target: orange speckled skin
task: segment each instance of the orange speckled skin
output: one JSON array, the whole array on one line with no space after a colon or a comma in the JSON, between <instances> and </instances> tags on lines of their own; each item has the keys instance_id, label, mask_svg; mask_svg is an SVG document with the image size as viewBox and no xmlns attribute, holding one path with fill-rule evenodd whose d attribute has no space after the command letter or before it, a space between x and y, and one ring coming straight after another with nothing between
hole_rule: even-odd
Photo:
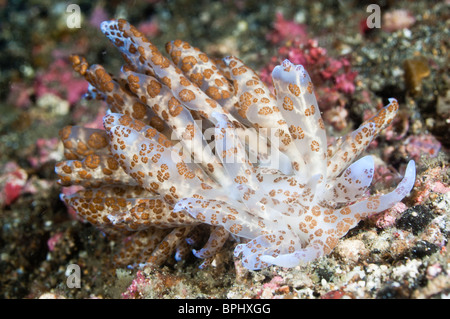
<instances>
[{"instance_id":1,"label":"orange speckled skin","mask_svg":"<svg viewBox=\"0 0 450 319\"><path fill-rule=\"evenodd\" d=\"M104 130L91 129L75 126L62 128L60 136L64 144L66 160L56 164L56 170L61 186L80 185L86 189L61 197L82 217L109 235L118 238L128 238L114 260L121 265L160 265L175 253L177 259L183 258L189 250L204 261L201 267L207 266L229 238L241 238L242 243L236 246L235 256L241 255L244 266L250 269L259 269L273 264L288 267L292 267L330 253L342 237L364 217L391 207L407 195L414 183L415 171L413 161L409 164L403 180L393 192L384 195L366 196L375 169L370 155L356 160L379 132L392 121L399 107L395 98L376 115L333 145L327 146L325 129L310 77L302 66L285 61L273 70L274 94L270 91L257 74L235 56L216 61L184 41L176 40L165 45L171 61L135 28L122 19L102 22L101 30L121 52L126 62L116 79L98 65L89 66L84 57L72 56L74 70L84 76L90 85L89 96L105 100L111 112L104 117ZM188 247L198 239L199 226L204 227L209 224L209 238L201 250Z\"/></svg>"}]
</instances>

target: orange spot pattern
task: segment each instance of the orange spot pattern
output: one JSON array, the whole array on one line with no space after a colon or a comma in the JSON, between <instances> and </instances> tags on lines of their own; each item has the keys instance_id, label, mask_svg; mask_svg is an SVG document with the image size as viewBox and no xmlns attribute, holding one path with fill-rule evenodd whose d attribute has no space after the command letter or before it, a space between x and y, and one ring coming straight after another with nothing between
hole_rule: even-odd
<instances>
[{"instance_id":1,"label":"orange spot pattern","mask_svg":"<svg viewBox=\"0 0 450 319\"><path fill-rule=\"evenodd\" d=\"M160 265L173 255L178 261L191 252L203 261L200 267L209 265L228 239L239 237L248 239L235 247L235 256L241 256L245 268L258 269L273 265L292 267L330 253L342 237L363 218L373 213L389 208L409 192L414 182L415 173L413 161L408 165L404 178L394 192L382 195L366 196L374 173L373 160L368 156L356 160L367 146L394 117L399 107L394 99L373 117L332 145L327 147L325 128L315 97L311 79L302 66L285 61L272 72L276 95L272 94L256 73L235 56L216 61L184 41L176 40L165 45L170 61L137 29L123 19L102 22L101 30L122 53L125 64L117 77L111 75L100 65L89 65L83 57L71 56L73 68L90 83L88 97L106 101L110 112L103 118L104 130L72 126L65 127L60 132L66 160L57 163L55 168L62 186L79 185L84 189L70 195L62 195L63 200L77 211L78 215L118 242L124 242L113 259L118 265ZM209 236L206 242L201 240L205 231ZM203 248L192 249L201 243Z\"/></svg>"}]
</instances>

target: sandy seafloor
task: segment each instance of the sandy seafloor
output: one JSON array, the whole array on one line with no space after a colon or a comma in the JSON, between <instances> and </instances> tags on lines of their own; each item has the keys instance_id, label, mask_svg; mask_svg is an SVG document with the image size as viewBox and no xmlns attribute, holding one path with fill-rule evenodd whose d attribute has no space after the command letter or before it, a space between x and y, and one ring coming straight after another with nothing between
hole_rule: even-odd
<instances>
[{"instance_id":1,"label":"sandy seafloor","mask_svg":"<svg viewBox=\"0 0 450 319\"><path fill-rule=\"evenodd\" d=\"M0 201L0 298L302 298L358 298L371 299L412 298L450 298L450 195L449 180L450 112L449 61L448 57L450 1L380 1L381 28L368 29L363 23L370 13L365 10L371 1L185 1L78 1L82 20L79 28L68 29L67 1L2 0L0 5L0 185L2 193ZM102 107L102 103L80 99L86 88L85 81L72 71L66 59L72 53L82 54L92 63L99 63L109 70L117 70L121 64L120 55L98 29L99 21L110 18L125 18L149 35L154 44L162 49L168 40L184 39L215 58L233 54L259 72L268 66L281 47L291 48L298 30L302 37L317 40L317 45L326 50L326 59L345 58L357 75L353 92L340 97L341 108L331 118L331 135L358 127L365 111L375 110L370 101L385 102L388 97L396 97L400 104L399 120L367 152L376 155L395 183L408 158L416 159L417 182L412 194L404 199L402 209L362 222L345 236L331 254L313 262L290 269L271 267L258 271L246 271L232 253L235 242L228 242L213 264L204 270L198 268L201 261L192 256L178 264L171 260L161 268L134 270L114 267L110 262L116 244L90 225L74 219L59 199L60 187L56 183L54 163L62 158L62 147L56 138L60 129L66 125L93 122ZM80 287L69 288L65 271L70 264L79 265L81 272ZM372 191L380 191L392 186L380 176ZM15 188L9 183L17 178L19 187ZM285 19L277 23L277 13ZM398 16L385 16L393 12Z\"/></svg>"}]
</instances>

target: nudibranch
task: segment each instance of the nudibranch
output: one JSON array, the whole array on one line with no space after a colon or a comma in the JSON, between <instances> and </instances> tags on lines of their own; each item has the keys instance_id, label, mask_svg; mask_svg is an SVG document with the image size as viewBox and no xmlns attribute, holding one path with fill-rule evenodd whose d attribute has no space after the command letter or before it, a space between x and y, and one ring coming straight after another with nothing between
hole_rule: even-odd
<instances>
[{"instance_id":1,"label":"nudibranch","mask_svg":"<svg viewBox=\"0 0 450 319\"><path fill-rule=\"evenodd\" d=\"M273 70L274 94L270 91L255 72L234 56L216 61L184 41L176 40L165 45L170 61L140 32L124 20L103 21L100 29L122 53L125 63L117 76L112 76L101 66L88 64L84 57L72 56L73 67L90 83L88 96L106 101L109 111L103 120L104 130L72 126L64 128L60 134L65 147L65 160L55 166L62 186L81 185L84 189L70 195L61 195L62 199L83 218L117 240L127 238L115 260L122 265L160 265L173 255L178 261L190 252L204 260L202 267L209 264L228 239L232 238L239 242L234 252L248 269L259 269L272 265L292 267L330 253L342 237L361 220L372 214L388 209L407 195L415 183L415 165L413 161L408 162L404 177L395 190L385 194L367 195L374 173L374 162L371 156L359 157L369 144L393 119L399 107L395 99L357 129L329 145L310 77L304 68L287 60ZM201 244L198 239L205 229L209 229L209 239Z\"/></svg>"}]
</instances>

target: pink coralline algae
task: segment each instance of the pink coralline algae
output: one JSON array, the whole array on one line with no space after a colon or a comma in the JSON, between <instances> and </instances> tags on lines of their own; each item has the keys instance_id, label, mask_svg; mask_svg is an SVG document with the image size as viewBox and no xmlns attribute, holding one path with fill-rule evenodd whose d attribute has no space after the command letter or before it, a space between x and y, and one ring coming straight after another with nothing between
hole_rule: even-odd
<instances>
[{"instance_id":1,"label":"pink coralline algae","mask_svg":"<svg viewBox=\"0 0 450 319\"><path fill-rule=\"evenodd\" d=\"M89 24L93 26L94 27L98 28L102 22L108 18L108 15L104 8L100 5L97 5L92 12L89 19Z\"/></svg>"},{"instance_id":2,"label":"pink coralline algae","mask_svg":"<svg viewBox=\"0 0 450 319\"><path fill-rule=\"evenodd\" d=\"M62 199L82 217L113 238L122 239L124 244L115 261L133 266L159 265L175 254L175 260L184 259L189 252L204 260L202 266L208 265L229 238L239 242L234 251L247 269L258 269L274 265L292 267L330 253L341 238L362 219L392 207L411 191L415 178L415 166L413 160L407 165L404 178L391 193L368 196L368 191L374 172L374 162L371 156L359 157L372 140L392 121L400 106L395 99L355 130L328 146L325 128L315 97L313 83L304 67L286 60L272 71L274 95L257 74L236 57L227 57L220 61L213 61L205 53L180 40L169 42L165 47L172 60L168 59L138 30L123 20L102 22L101 30L121 52L126 63L117 76L112 76L99 65L89 65L84 58L72 56L74 67L90 84L90 95L107 102L110 111L103 119L104 130L73 126L64 128L60 134L65 147L65 160L55 166L61 185L81 185L83 189L71 195L61 195ZM200 240L205 231L209 232L209 240Z\"/></svg>"},{"instance_id":3,"label":"pink coralline algae","mask_svg":"<svg viewBox=\"0 0 450 319\"><path fill-rule=\"evenodd\" d=\"M183 281L183 279L175 275L164 272L156 271L150 275L141 270L138 270L135 277L124 293L122 293L122 298L125 299L159 298L171 296L174 291L178 297L189 296L190 291Z\"/></svg>"},{"instance_id":4,"label":"pink coralline algae","mask_svg":"<svg viewBox=\"0 0 450 319\"><path fill-rule=\"evenodd\" d=\"M18 108L26 108L30 106L31 104L31 96L34 92L33 88L27 86L25 83L21 82L14 82L10 85L10 89L8 95L8 100L7 98L8 104L10 104L15 106Z\"/></svg>"},{"instance_id":5,"label":"pink coralline algae","mask_svg":"<svg viewBox=\"0 0 450 319\"><path fill-rule=\"evenodd\" d=\"M401 145L397 146L392 145L385 148L383 152L383 158L387 163L390 158L396 154L400 154L404 157L410 158L419 161L426 158L433 158L437 156L441 148L441 144L433 135L426 133L418 135L410 135ZM394 125L387 129L384 136L387 140L399 140L406 135L407 128L402 128L400 134L392 128L398 125ZM375 148L376 143L370 146Z\"/></svg>"},{"instance_id":6,"label":"pink coralline algae","mask_svg":"<svg viewBox=\"0 0 450 319\"><path fill-rule=\"evenodd\" d=\"M282 13L277 12L273 30L267 34L266 39L274 44L278 44L285 41L302 38L302 39L306 39L307 35L306 26L301 24L298 24L293 21L287 20L284 18Z\"/></svg>"},{"instance_id":7,"label":"pink coralline algae","mask_svg":"<svg viewBox=\"0 0 450 319\"><path fill-rule=\"evenodd\" d=\"M0 207L5 205L9 205L15 201L21 194L26 184L28 178L28 174L24 169L20 167L14 162L9 162L3 166L0 173L0 190L1 188L0 197Z\"/></svg>"},{"instance_id":8,"label":"pink coralline algae","mask_svg":"<svg viewBox=\"0 0 450 319\"><path fill-rule=\"evenodd\" d=\"M158 24L156 20L155 19L151 19L142 23L138 26L138 30L144 34L149 37L154 36L155 36L160 32Z\"/></svg>"},{"instance_id":9,"label":"pink coralline algae","mask_svg":"<svg viewBox=\"0 0 450 319\"><path fill-rule=\"evenodd\" d=\"M405 143L406 152L412 159L419 160L422 155L429 157L436 157L441 147L441 143L431 134L423 134L421 135L408 137Z\"/></svg>"},{"instance_id":10,"label":"pink coralline algae","mask_svg":"<svg viewBox=\"0 0 450 319\"><path fill-rule=\"evenodd\" d=\"M50 240L47 241L47 245L50 252L53 252L58 242L62 239L64 234L62 232L58 232L48 239Z\"/></svg>"},{"instance_id":11,"label":"pink coralline algae","mask_svg":"<svg viewBox=\"0 0 450 319\"><path fill-rule=\"evenodd\" d=\"M289 286L284 284L284 279L280 276L274 276L271 280L270 282L263 284L260 291L257 292L257 298L268 299L274 299L283 298L285 294L289 294L290 290Z\"/></svg>"},{"instance_id":12,"label":"pink coralline algae","mask_svg":"<svg viewBox=\"0 0 450 319\"><path fill-rule=\"evenodd\" d=\"M127 299L133 299L137 298L142 297L142 294L145 289L146 285L151 287L151 280L147 279L145 275L142 271L138 271L135 277L130 285L127 289L122 295L122 298Z\"/></svg>"},{"instance_id":13,"label":"pink coralline algae","mask_svg":"<svg viewBox=\"0 0 450 319\"><path fill-rule=\"evenodd\" d=\"M62 59L58 59L51 64L48 71L37 76L34 85L34 92L38 98L46 94L53 94L67 100L71 104L76 103L87 89L87 84L83 81L73 76L72 72L68 71L68 63Z\"/></svg>"},{"instance_id":14,"label":"pink coralline algae","mask_svg":"<svg viewBox=\"0 0 450 319\"><path fill-rule=\"evenodd\" d=\"M389 32L393 32L399 30L411 27L415 23L415 19L410 12L404 9L397 9L395 10L389 11L383 14L382 21L382 29Z\"/></svg>"},{"instance_id":15,"label":"pink coralline algae","mask_svg":"<svg viewBox=\"0 0 450 319\"><path fill-rule=\"evenodd\" d=\"M7 206L13 204L18 198L24 194L35 194L43 190L47 190L51 187L52 183L44 179L40 179L34 175L30 177L26 170L18 165L16 162L11 161L0 167L0 207Z\"/></svg>"},{"instance_id":16,"label":"pink coralline algae","mask_svg":"<svg viewBox=\"0 0 450 319\"><path fill-rule=\"evenodd\" d=\"M383 212L370 216L370 220L376 225L376 227L384 229L394 225L397 219L407 208L407 207L404 203L400 202L396 204Z\"/></svg>"},{"instance_id":17,"label":"pink coralline algae","mask_svg":"<svg viewBox=\"0 0 450 319\"><path fill-rule=\"evenodd\" d=\"M29 162L33 168L37 168L46 163L52 160L60 160L60 153L58 149L59 140L56 138L44 139L46 138L38 138L36 141L36 153L28 157Z\"/></svg>"},{"instance_id":18,"label":"pink coralline algae","mask_svg":"<svg viewBox=\"0 0 450 319\"><path fill-rule=\"evenodd\" d=\"M432 198L433 193L444 194L450 192L450 185L444 184L442 181L442 176L448 176L449 171L449 167L433 167L435 168L430 168L422 174L420 179L417 179L414 192L413 197L415 204L424 204Z\"/></svg>"}]
</instances>

